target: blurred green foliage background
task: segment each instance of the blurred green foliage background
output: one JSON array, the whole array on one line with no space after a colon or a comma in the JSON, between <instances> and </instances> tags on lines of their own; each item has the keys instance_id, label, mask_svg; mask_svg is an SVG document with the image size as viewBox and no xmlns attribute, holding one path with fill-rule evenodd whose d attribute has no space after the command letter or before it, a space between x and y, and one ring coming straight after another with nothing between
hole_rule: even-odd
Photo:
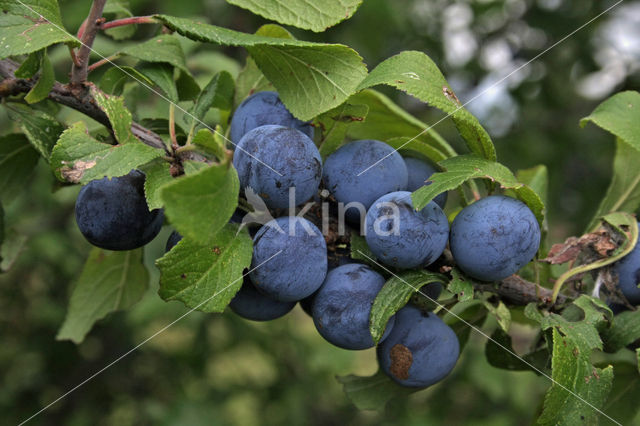
<instances>
[{"instance_id":1,"label":"blurred green foliage background","mask_svg":"<svg viewBox=\"0 0 640 426\"><path fill-rule=\"evenodd\" d=\"M332 347L316 333L312 321L298 307L285 318L266 324L246 322L230 313L220 315L191 314L32 420L33 425L109 425L399 424L496 425L531 424L549 381L528 372L511 373L489 367L484 357L484 338L474 334L452 375L443 383L402 400L394 400L381 412L359 412L348 402L334 376L354 373L368 376L376 371L375 351L349 352ZM188 311L180 303L163 303L157 295L157 273L152 275L148 295L128 313L115 313L97 325L82 345L54 341L57 330L63 320L70 290L90 249L75 227L73 206L79 187L59 187L42 161L22 191L5 204L9 241L2 250L9 272L0 276L0 417L3 424L19 423ZM593 127L580 129L577 122L612 92L640 87L640 2L626 2L468 105L494 137L500 160L514 170L545 163L550 173L549 225L552 242L582 232L607 188L614 146L611 136ZM353 18L320 35L291 29L298 38L347 44L358 50L371 70L381 60L408 48L427 52L439 65L464 103L597 15L613 2L554 0L367 0ZM267 21L219 0L202 1L130 0L134 14L163 13L191 17L250 33ZM244 50L185 42L190 67L198 72L200 84L221 68L236 74L244 62ZM137 119L166 116L166 104L141 89L129 88L126 97L138 101ZM89 0L60 0L65 27L74 33L89 11ZM385 92L416 116L432 124L442 115L391 89ZM51 50L58 80L66 80L69 67L66 48ZM146 262L153 270L153 261L163 254L168 228L145 251ZM446 121L435 128L457 147L464 148L452 125ZM532 334L526 326L515 326L516 347L525 348ZM106 55L117 49L112 39L99 38L95 48ZM0 112L2 135L16 130L4 112ZM142 40L152 35L153 27L140 27L134 39ZM65 121L87 120L76 113L63 111Z\"/></svg>"}]
</instances>

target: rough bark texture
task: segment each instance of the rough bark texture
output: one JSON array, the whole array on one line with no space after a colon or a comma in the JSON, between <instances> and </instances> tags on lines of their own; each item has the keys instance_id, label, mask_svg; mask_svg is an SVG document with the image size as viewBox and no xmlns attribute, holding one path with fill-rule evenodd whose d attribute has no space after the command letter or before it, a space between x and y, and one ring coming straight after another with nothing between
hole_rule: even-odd
<instances>
[{"instance_id":1,"label":"rough bark texture","mask_svg":"<svg viewBox=\"0 0 640 426\"><path fill-rule=\"evenodd\" d=\"M107 116L98 106L88 90L77 91L73 89L70 85L66 85L56 82L49 94L48 98L55 102L76 110L94 119L104 125L110 128L110 123ZM28 92L38 80L35 79L19 79L14 76L15 71L19 65L10 59L0 60L0 77L3 79L0 82L0 97L6 97ZM155 133L134 122L131 129L136 137L149 146L167 151L167 149L162 139Z\"/></svg>"}]
</instances>

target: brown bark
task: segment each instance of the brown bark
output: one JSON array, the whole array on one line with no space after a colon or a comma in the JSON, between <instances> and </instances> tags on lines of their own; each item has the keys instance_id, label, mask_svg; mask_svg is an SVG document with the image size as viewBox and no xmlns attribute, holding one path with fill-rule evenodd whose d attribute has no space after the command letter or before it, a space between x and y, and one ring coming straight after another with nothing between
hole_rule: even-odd
<instances>
[{"instance_id":1,"label":"brown bark","mask_svg":"<svg viewBox=\"0 0 640 426\"><path fill-rule=\"evenodd\" d=\"M74 63L71 74L71 86L83 86L87 81L89 58L92 46L101 23L103 19L102 15L106 0L94 0L88 18L87 16L86 25L83 24L84 28L82 32L81 45L76 56L76 60L77 64Z\"/></svg>"},{"instance_id":2,"label":"brown bark","mask_svg":"<svg viewBox=\"0 0 640 426\"><path fill-rule=\"evenodd\" d=\"M88 91L82 91L72 90L71 85L66 85L56 82L49 94L48 98L55 102L79 111L111 129L111 125L105 113L98 107L93 98ZM6 97L28 92L38 80L30 79L19 79L14 76L15 71L19 65L10 59L0 60L0 97ZM155 148L168 152L163 140L158 135L136 123L133 123L131 130L136 137L144 143Z\"/></svg>"}]
</instances>

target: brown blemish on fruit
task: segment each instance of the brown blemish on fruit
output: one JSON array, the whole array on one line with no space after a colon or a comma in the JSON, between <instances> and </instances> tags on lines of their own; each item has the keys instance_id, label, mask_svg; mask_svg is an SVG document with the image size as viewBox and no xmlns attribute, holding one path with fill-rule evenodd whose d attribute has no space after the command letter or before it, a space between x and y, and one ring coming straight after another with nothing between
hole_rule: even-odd
<instances>
[{"instance_id":1,"label":"brown blemish on fruit","mask_svg":"<svg viewBox=\"0 0 640 426\"><path fill-rule=\"evenodd\" d=\"M400 344L396 344L391 348L390 355L391 362L390 371L392 375L401 380L407 380L409 377L409 370L413 362L412 352L405 346Z\"/></svg>"}]
</instances>

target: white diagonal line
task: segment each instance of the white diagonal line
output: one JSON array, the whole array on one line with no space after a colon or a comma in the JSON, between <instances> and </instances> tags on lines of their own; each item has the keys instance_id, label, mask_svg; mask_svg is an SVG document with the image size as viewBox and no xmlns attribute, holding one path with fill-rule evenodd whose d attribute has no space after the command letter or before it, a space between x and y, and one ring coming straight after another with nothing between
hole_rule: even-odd
<instances>
[{"instance_id":1,"label":"white diagonal line","mask_svg":"<svg viewBox=\"0 0 640 426\"><path fill-rule=\"evenodd\" d=\"M480 329L476 327L429 296L384 266L361 251L357 250L359 254L363 256L376 265L383 269L394 277L398 279L411 288L434 303L440 308L450 314L463 323L508 353L522 362L541 375L550 380L553 384L558 386L603 416L612 422L620 426L622 426L622 424L618 422L571 390L558 382L544 372L489 336Z\"/></svg>"},{"instance_id":2,"label":"white diagonal line","mask_svg":"<svg viewBox=\"0 0 640 426\"><path fill-rule=\"evenodd\" d=\"M372 168L410 143L430 130L446 119L454 114L495 87L503 82L511 76L529 65L586 27L622 3L625 0L620 0L608 8L555 43L531 59L488 87L472 98L457 108L452 112L443 117L435 123L428 127L412 138L376 162L360 172L357 176L360 176Z\"/></svg>"},{"instance_id":3,"label":"white diagonal line","mask_svg":"<svg viewBox=\"0 0 640 426\"><path fill-rule=\"evenodd\" d=\"M283 252L280 250L269 258L226 286L185 313L128 351L71 389L47 405L42 408L31 416L20 423L19 426L21 426L28 422L78 389L120 361L177 323L189 315L240 280L242 280L245 276L259 268Z\"/></svg>"},{"instance_id":4,"label":"white diagonal line","mask_svg":"<svg viewBox=\"0 0 640 426\"><path fill-rule=\"evenodd\" d=\"M178 109L212 132L220 136L230 143L235 147L260 163L278 175L283 176L282 174L249 152L242 148L222 134L199 119L179 105L175 103L146 83L116 64L110 59L84 43L78 38L67 31L58 25L48 20L29 6L25 4L20 0L15 1L40 17L40 18L71 37L94 53L106 62L113 66L146 88L150 91Z\"/></svg>"}]
</instances>

